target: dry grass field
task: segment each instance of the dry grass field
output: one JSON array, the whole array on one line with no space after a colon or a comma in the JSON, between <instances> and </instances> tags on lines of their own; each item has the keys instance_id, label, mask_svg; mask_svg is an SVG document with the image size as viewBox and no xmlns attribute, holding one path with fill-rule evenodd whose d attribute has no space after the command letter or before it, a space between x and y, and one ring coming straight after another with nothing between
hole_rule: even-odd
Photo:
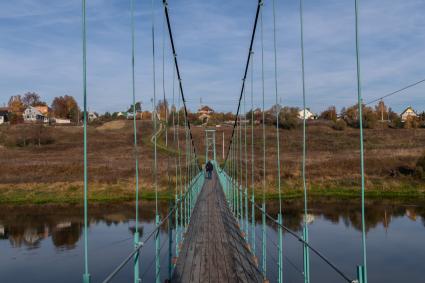
<instances>
[{"instance_id":1,"label":"dry grass field","mask_svg":"<svg viewBox=\"0 0 425 283\"><path fill-rule=\"evenodd\" d=\"M81 199L83 174L83 152L82 127L42 127L35 125L21 125L12 127L6 126L0 127L0 159L2 163L0 174L0 202L26 202L32 200L42 202L69 201L74 202ZM367 189L371 191L425 191L424 180L413 176L417 159L425 152L425 129L398 129L378 128L365 130L365 158ZM134 196L134 178L133 137L131 121L113 121L100 126L89 126L88 137L90 197L95 200L128 200ZM323 123L313 123L308 125L307 138L307 172L308 184L312 193L319 192L326 194L326 190L357 190L360 184L359 131L348 127L345 131L337 131ZM302 129L280 130L281 165L282 185L286 191L300 192L301 186ZM145 198L152 198L154 181L153 150L151 139L153 132L152 123L147 121L138 121L141 187ZM164 132L158 137L158 186L162 197L167 197L167 191L174 188L175 161L177 157L173 129L168 130L168 150L165 146L165 136ZM275 128L266 128L266 170L267 192L271 197L276 191L277 160L276 133ZM257 126L254 130L255 174L256 189L261 190L263 173L262 128ZM217 151L218 161L222 164L222 134L227 147L232 128L228 126L217 127ZM204 136L204 127L192 127L197 150L203 163L205 153ZM251 131L249 126L247 132L248 160L248 168L251 169ZM180 146L184 149L184 130L179 129ZM249 172L247 180L252 180ZM241 136L244 142L244 129ZM26 139L24 147L22 139ZM182 156L183 164L186 159Z\"/></svg>"}]
</instances>

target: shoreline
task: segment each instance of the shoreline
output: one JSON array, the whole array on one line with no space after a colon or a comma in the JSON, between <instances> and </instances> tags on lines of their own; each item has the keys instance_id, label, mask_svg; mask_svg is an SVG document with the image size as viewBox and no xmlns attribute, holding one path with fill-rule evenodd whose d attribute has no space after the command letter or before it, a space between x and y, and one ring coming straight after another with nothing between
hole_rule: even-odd
<instances>
[{"instance_id":1,"label":"shoreline","mask_svg":"<svg viewBox=\"0 0 425 283\"><path fill-rule=\"evenodd\" d=\"M36 205L53 204L79 204L83 203L83 186L79 183L55 183L51 184L0 184L0 204L5 205L17 205L32 204ZM135 198L134 187L131 183L126 182L114 184L105 184L99 183L89 184L89 197L88 201L91 203L121 203L134 201ZM366 188L365 195L366 199L425 199L425 188L419 184L405 183L395 187L377 188ZM357 199L360 198L360 188L335 187L335 184L327 186L321 184L319 187L312 186L308 191L308 198L315 198ZM302 190L298 189L283 188L281 195L283 200L294 200L303 198L304 195ZM140 200L155 200L155 192L149 187L141 187L139 196ZM162 201L167 200L174 200L175 196L174 191L168 191L162 187L158 192L158 199ZM268 188L264 194L265 200L279 200L279 194L274 190ZM255 195L256 200L261 200L263 197L263 190L256 188ZM251 189L247 189L250 197L252 193Z\"/></svg>"}]
</instances>

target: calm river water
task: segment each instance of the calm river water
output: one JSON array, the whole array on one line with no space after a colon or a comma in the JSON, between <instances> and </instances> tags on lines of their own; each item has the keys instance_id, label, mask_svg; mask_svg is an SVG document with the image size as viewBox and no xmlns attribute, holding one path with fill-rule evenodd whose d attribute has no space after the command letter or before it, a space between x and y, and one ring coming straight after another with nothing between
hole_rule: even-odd
<instances>
[{"instance_id":1,"label":"calm river water","mask_svg":"<svg viewBox=\"0 0 425 283\"><path fill-rule=\"evenodd\" d=\"M78 206L0 206L0 283L34 282L81 282L83 270L82 209ZM398 202L377 200L367 203L367 238L369 282L425 282L425 203L414 201ZM356 265L361 263L361 243L359 202L342 200L337 201L321 199L310 201L310 241L313 246L322 252L348 275L354 278ZM135 227L134 216L134 207L130 204L107 204L90 207L89 250L89 267L93 282L101 282L113 268L132 251L132 235ZM284 234L284 282L303 282L302 271L302 249L300 243L289 234ZM340 277L316 256L311 253L311 282L343 282ZM290 228L301 234L302 214L302 203L298 201L285 203L284 223ZM150 240L143 249L141 260L141 273L144 282L153 282L154 264L154 243ZM275 244L277 240L276 228L269 223L267 228L268 250L268 261L267 270L270 281L275 282L276 265L274 260L277 256ZM143 236L154 230L154 203L142 202L140 227ZM162 282L168 277L168 232L165 226L160 235L162 248L161 252ZM132 268L129 264L117 276L115 282L132 282ZM261 230L260 219L256 219L257 253L260 259L260 242ZM272 215L277 213L277 203L271 201L267 206ZM162 215L166 214L168 209L167 204L163 202L160 206Z\"/></svg>"}]
</instances>

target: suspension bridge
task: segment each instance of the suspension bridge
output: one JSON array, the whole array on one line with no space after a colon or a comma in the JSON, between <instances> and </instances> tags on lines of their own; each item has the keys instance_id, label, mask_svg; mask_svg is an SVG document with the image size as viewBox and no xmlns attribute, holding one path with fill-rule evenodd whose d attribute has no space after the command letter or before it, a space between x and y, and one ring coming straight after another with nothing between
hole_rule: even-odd
<instances>
[{"instance_id":1,"label":"suspension bridge","mask_svg":"<svg viewBox=\"0 0 425 283\"><path fill-rule=\"evenodd\" d=\"M140 271L141 266L153 266L154 282L267 282L271 281L286 282L284 268L285 250L283 240L283 232L301 243L302 267L299 271L301 281L308 283L314 281L310 273L310 258L312 254L328 266L330 272L334 272L341 282L352 282L367 283L364 192L363 135L362 119L359 119L360 152L361 198L360 208L362 217L362 242L358 244L364 259L350 270L343 270L327 256L325 251L320 251L309 242L308 206L308 185L306 179L306 94L304 68L303 1L299 0L299 5L302 93L304 114L303 125L302 164L301 173L304 195L304 215L302 233L291 230L284 223L281 184L279 110L276 108L276 141L266 140L265 111L265 92L263 11L266 3L273 11L274 95L278 105L276 26L276 0L259 0L253 13L254 19L231 136L223 162L218 162L216 152L216 133L214 129L205 129L205 157L199 154L192 132L181 73L179 67L170 14L167 0L161 3L165 26L167 30L173 59L173 82L172 103L184 109L183 117L172 113L172 121L160 121L156 112L153 116L153 135L154 159L153 172L156 208L155 213L155 229L141 238L139 231L139 185L139 159L143 158L139 153L139 135L135 115L133 115L135 178L135 225L133 251L103 278L92 278L90 274L88 244L88 204L87 115L84 115L84 265L83 282L113 282L126 265L133 265L134 283L145 281ZM168 162L175 172L174 197L167 215L160 215L158 208L158 178L157 174L158 142L162 131L166 132L165 147L176 147L176 155L169 155ZM273 216L267 212L265 196L266 186L266 143L276 142L275 167L276 190L279 196L279 213ZM254 54L258 54L260 60L262 109L262 138L254 137L254 110L253 98ZM87 113L87 69L86 0L82 0L83 91L84 101L84 113ZM358 18L358 0L353 0L355 4L355 22L358 116L362 117L361 72L359 53ZM135 59L135 39L134 0L130 0L132 47L131 60L133 113L136 113ZM155 51L155 19L154 8L157 2L152 0L152 61L154 110L156 108L157 96ZM154 241L155 253L152 263L140 261L149 241ZM257 169L261 171L262 181L262 194L258 195L254 187L254 173ZM266 229L267 222L277 226L277 240L271 240ZM214 172L211 179L207 179L202 166L208 161L214 165ZM262 141L261 155L257 157L254 149L254 139ZM168 227L168 240L160 241L160 229ZM168 258L166 262L162 261L161 252L168 249ZM260 40L260 50L254 50L255 40ZM256 229L257 218L261 220L261 230ZM167 131L171 131L174 137L168 141ZM271 264L277 266L271 270L266 269ZM251 110L252 117L247 117L247 110ZM163 89L165 102L164 76ZM183 143L180 136L183 130ZM163 63L165 49L163 45ZM175 95L175 83L178 90ZM250 123L242 122L250 119Z\"/></svg>"}]
</instances>

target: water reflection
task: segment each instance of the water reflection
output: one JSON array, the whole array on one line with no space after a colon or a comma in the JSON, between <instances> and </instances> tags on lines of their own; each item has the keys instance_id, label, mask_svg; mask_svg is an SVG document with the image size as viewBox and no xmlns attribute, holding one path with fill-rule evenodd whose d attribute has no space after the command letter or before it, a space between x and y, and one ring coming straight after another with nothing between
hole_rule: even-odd
<instances>
[{"instance_id":1,"label":"water reflection","mask_svg":"<svg viewBox=\"0 0 425 283\"><path fill-rule=\"evenodd\" d=\"M0 240L9 240L11 247L16 248L25 247L29 249L39 249L41 241L51 238L53 244L57 249L64 250L74 249L82 234L83 230L83 220L82 207L78 206L67 206L48 205L44 206L0 206ZM134 219L134 206L131 204L106 204L89 207L89 226L95 226L100 223L104 223L107 226L117 225L129 222ZM140 211L140 218L141 222L152 222L155 208L154 203L144 203ZM165 215L169 206L165 203L161 203L160 208L160 212ZM135 232L135 227L133 226L128 229L131 235ZM143 237L143 226L139 227L139 232Z\"/></svg>"},{"instance_id":2,"label":"water reflection","mask_svg":"<svg viewBox=\"0 0 425 283\"><path fill-rule=\"evenodd\" d=\"M8 240L12 248L25 247L29 249L38 249L41 242L50 239L56 249L63 250L74 249L82 235L83 219L81 206L66 206L48 205L46 206L0 206L0 240ZM404 217L413 221L421 221L425 226L425 203L420 201L410 202L401 202L377 200L368 202L366 208L366 226L367 232L381 224L387 229L393 220L399 217ZM350 200L336 202L328 199L317 199L310 202L309 220L314 223L316 217L321 217L335 224L342 224L346 227L361 231L361 218L359 202ZM103 223L109 226L127 223L134 219L134 206L130 204L103 204L91 206L89 210L89 226ZM284 224L292 230L301 231L303 218L302 210L303 206L302 201L284 201ZM154 203L143 202L140 212L140 218L141 222L153 223L155 207ZM268 212L275 216L278 212L278 203L274 201L268 203L267 208ZM160 213L165 216L168 211L168 202L160 203ZM134 225L128 228L129 237L133 234L135 229ZM257 221L261 222L261 218L257 211ZM143 229L141 225L140 232L143 238ZM273 224L271 229L276 229Z\"/></svg>"}]
</instances>

